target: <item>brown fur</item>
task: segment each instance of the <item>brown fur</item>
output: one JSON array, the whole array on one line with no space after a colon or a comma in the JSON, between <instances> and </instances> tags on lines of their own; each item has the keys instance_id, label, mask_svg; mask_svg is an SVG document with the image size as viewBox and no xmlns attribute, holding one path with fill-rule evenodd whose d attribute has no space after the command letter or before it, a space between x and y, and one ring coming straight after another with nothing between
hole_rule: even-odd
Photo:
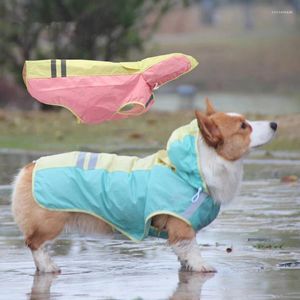
<instances>
[{"instance_id":1,"label":"brown fur","mask_svg":"<svg viewBox=\"0 0 300 300\"><path fill-rule=\"evenodd\" d=\"M192 227L185 222L175 217L170 216L166 225L166 227L168 234L168 240L170 244L174 244L180 241L185 240L189 240L193 239L196 235L196 234Z\"/></svg>"}]
</instances>

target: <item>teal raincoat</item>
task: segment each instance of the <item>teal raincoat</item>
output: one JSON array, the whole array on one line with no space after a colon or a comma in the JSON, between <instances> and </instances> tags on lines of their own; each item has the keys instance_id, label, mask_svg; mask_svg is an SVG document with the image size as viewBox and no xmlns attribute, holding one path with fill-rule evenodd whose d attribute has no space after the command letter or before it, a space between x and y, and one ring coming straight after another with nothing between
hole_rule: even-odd
<instances>
[{"instance_id":1,"label":"teal raincoat","mask_svg":"<svg viewBox=\"0 0 300 300\"><path fill-rule=\"evenodd\" d=\"M211 223L219 213L220 204L212 199L209 194L202 175L197 144L199 133L197 121L193 120L190 124L176 129L172 134L168 142L166 150L161 150L154 154L143 158L131 156L119 156L114 154L100 153L73 152L43 157L36 161L33 176L33 196L39 205L50 210L86 213L102 219L118 231L135 241L142 240L149 235L167 238L167 232L160 232L151 226L151 218L160 214L167 214L177 217L193 227L197 231Z\"/></svg>"}]
</instances>

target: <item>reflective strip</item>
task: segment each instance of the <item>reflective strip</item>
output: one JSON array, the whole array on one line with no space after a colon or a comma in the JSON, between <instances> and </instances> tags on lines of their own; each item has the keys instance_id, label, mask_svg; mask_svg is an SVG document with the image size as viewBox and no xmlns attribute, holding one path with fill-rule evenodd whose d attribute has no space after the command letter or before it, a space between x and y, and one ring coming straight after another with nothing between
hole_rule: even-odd
<instances>
[{"instance_id":1,"label":"reflective strip","mask_svg":"<svg viewBox=\"0 0 300 300\"><path fill-rule=\"evenodd\" d=\"M98 154L96 153L91 153L88 165L88 169L91 170L91 169L95 169L97 162L98 158Z\"/></svg>"},{"instance_id":2,"label":"reflective strip","mask_svg":"<svg viewBox=\"0 0 300 300\"><path fill-rule=\"evenodd\" d=\"M196 201L195 199L190 206L182 213L182 217L186 219L189 219L200 206L209 195L207 193L203 192L201 192Z\"/></svg>"},{"instance_id":3,"label":"reflective strip","mask_svg":"<svg viewBox=\"0 0 300 300\"><path fill-rule=\"evenodd\" d=\"M76 167L81 168L83 169L86 156L87 153L85 152L80 152L77 160Z\"/></svg>"},{"instance_id":4,"label":"reflective strip","mask_svg":"<svg viewBox=\"0 0 300 300\"><path fill-rule=\"evenodd\" d=\"M61 77L61 60L59 59L60 60L56 60L56 71L57 71L56 75L57 77Z\"/></svg>"},{"instance_id":5,"label":"reflective strip","mask_svg":"<svg viewBox=\"0 0 300 300\"><path fill-rule=\"evenodd\" d=\"M61 75L62 77L66 77L66 61L67 60L63 59L61 61Z\"/></svg>"},{"instance_id":6,"label":"reflective strip","mask_svg":"<svg viewBox=\"0 0 300 300\"><path fill-rule=\"evenodd\" d=\"M57 77L56 62L56 60L55 59L51 59L51 76L52 78Z\"/></svg>"}]
</instances>

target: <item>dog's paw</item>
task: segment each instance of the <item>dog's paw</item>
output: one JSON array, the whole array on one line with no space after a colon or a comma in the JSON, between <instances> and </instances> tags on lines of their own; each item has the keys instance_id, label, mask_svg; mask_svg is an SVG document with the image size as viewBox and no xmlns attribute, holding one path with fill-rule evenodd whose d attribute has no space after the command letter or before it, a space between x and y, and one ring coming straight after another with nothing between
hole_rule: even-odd
<instances>
[{"instance_id":1,"label":"dog's paw","mask_svg":"<svg viewBox=\"0 0 300 300\"><path fill-rule=\"evenodd\" d=\"M197 272L208 273L216 273L217 271L214 267L206 263L202 263L204 264L201 264L197 266L193 266L193 271Z\"/></svg>"},{"instance_id":2,"label":"dog's paw","mask_svg":"<svg viewBox=\"0 0 300 300\"><path fill-rule=\"evenodd\" d=\"M57 274L61 273L61 269L55 264L54 263L50 263L42 266L39 266L39 268L37 270L38 273L48 273Z\"/></svg>"},{"instance_id":3,"label":"dog's paw","mask_svg":"<svg viewBox=\"0 0 300 300\"><path fill-rule=\"evenodd\" d=\"M204 262L201 263L195 264L191 264L185 263L187 264L182 264L183 271L184 270L193 272L210 273L214 273L218 271L212 266Z\"/></svg>"}]
</instances>

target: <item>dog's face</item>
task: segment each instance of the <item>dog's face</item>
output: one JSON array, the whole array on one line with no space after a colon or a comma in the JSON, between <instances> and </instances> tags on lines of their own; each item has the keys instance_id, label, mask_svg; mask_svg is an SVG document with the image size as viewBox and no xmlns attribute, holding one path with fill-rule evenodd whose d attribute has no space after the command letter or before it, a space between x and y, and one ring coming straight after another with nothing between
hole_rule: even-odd
<instances>
[{"instance_id":1,"label":"dog's face","mask_svg":"<svg viewBox=\"0 0 300 300\"><path fill-rule=\"evenodd\" d=\"M263 145L270 141L274 135L277 128L277 124L273 122L263 121L248 121L243 115L231 113L216 112L211 103L207 98L206 100L207 109L205 114L199 111L195 111L200 131L206 143L217 151L218 154L227 160L232 161L240 159L244 155L249 152L251 148Z\"/></svg>"}]
</instances>

